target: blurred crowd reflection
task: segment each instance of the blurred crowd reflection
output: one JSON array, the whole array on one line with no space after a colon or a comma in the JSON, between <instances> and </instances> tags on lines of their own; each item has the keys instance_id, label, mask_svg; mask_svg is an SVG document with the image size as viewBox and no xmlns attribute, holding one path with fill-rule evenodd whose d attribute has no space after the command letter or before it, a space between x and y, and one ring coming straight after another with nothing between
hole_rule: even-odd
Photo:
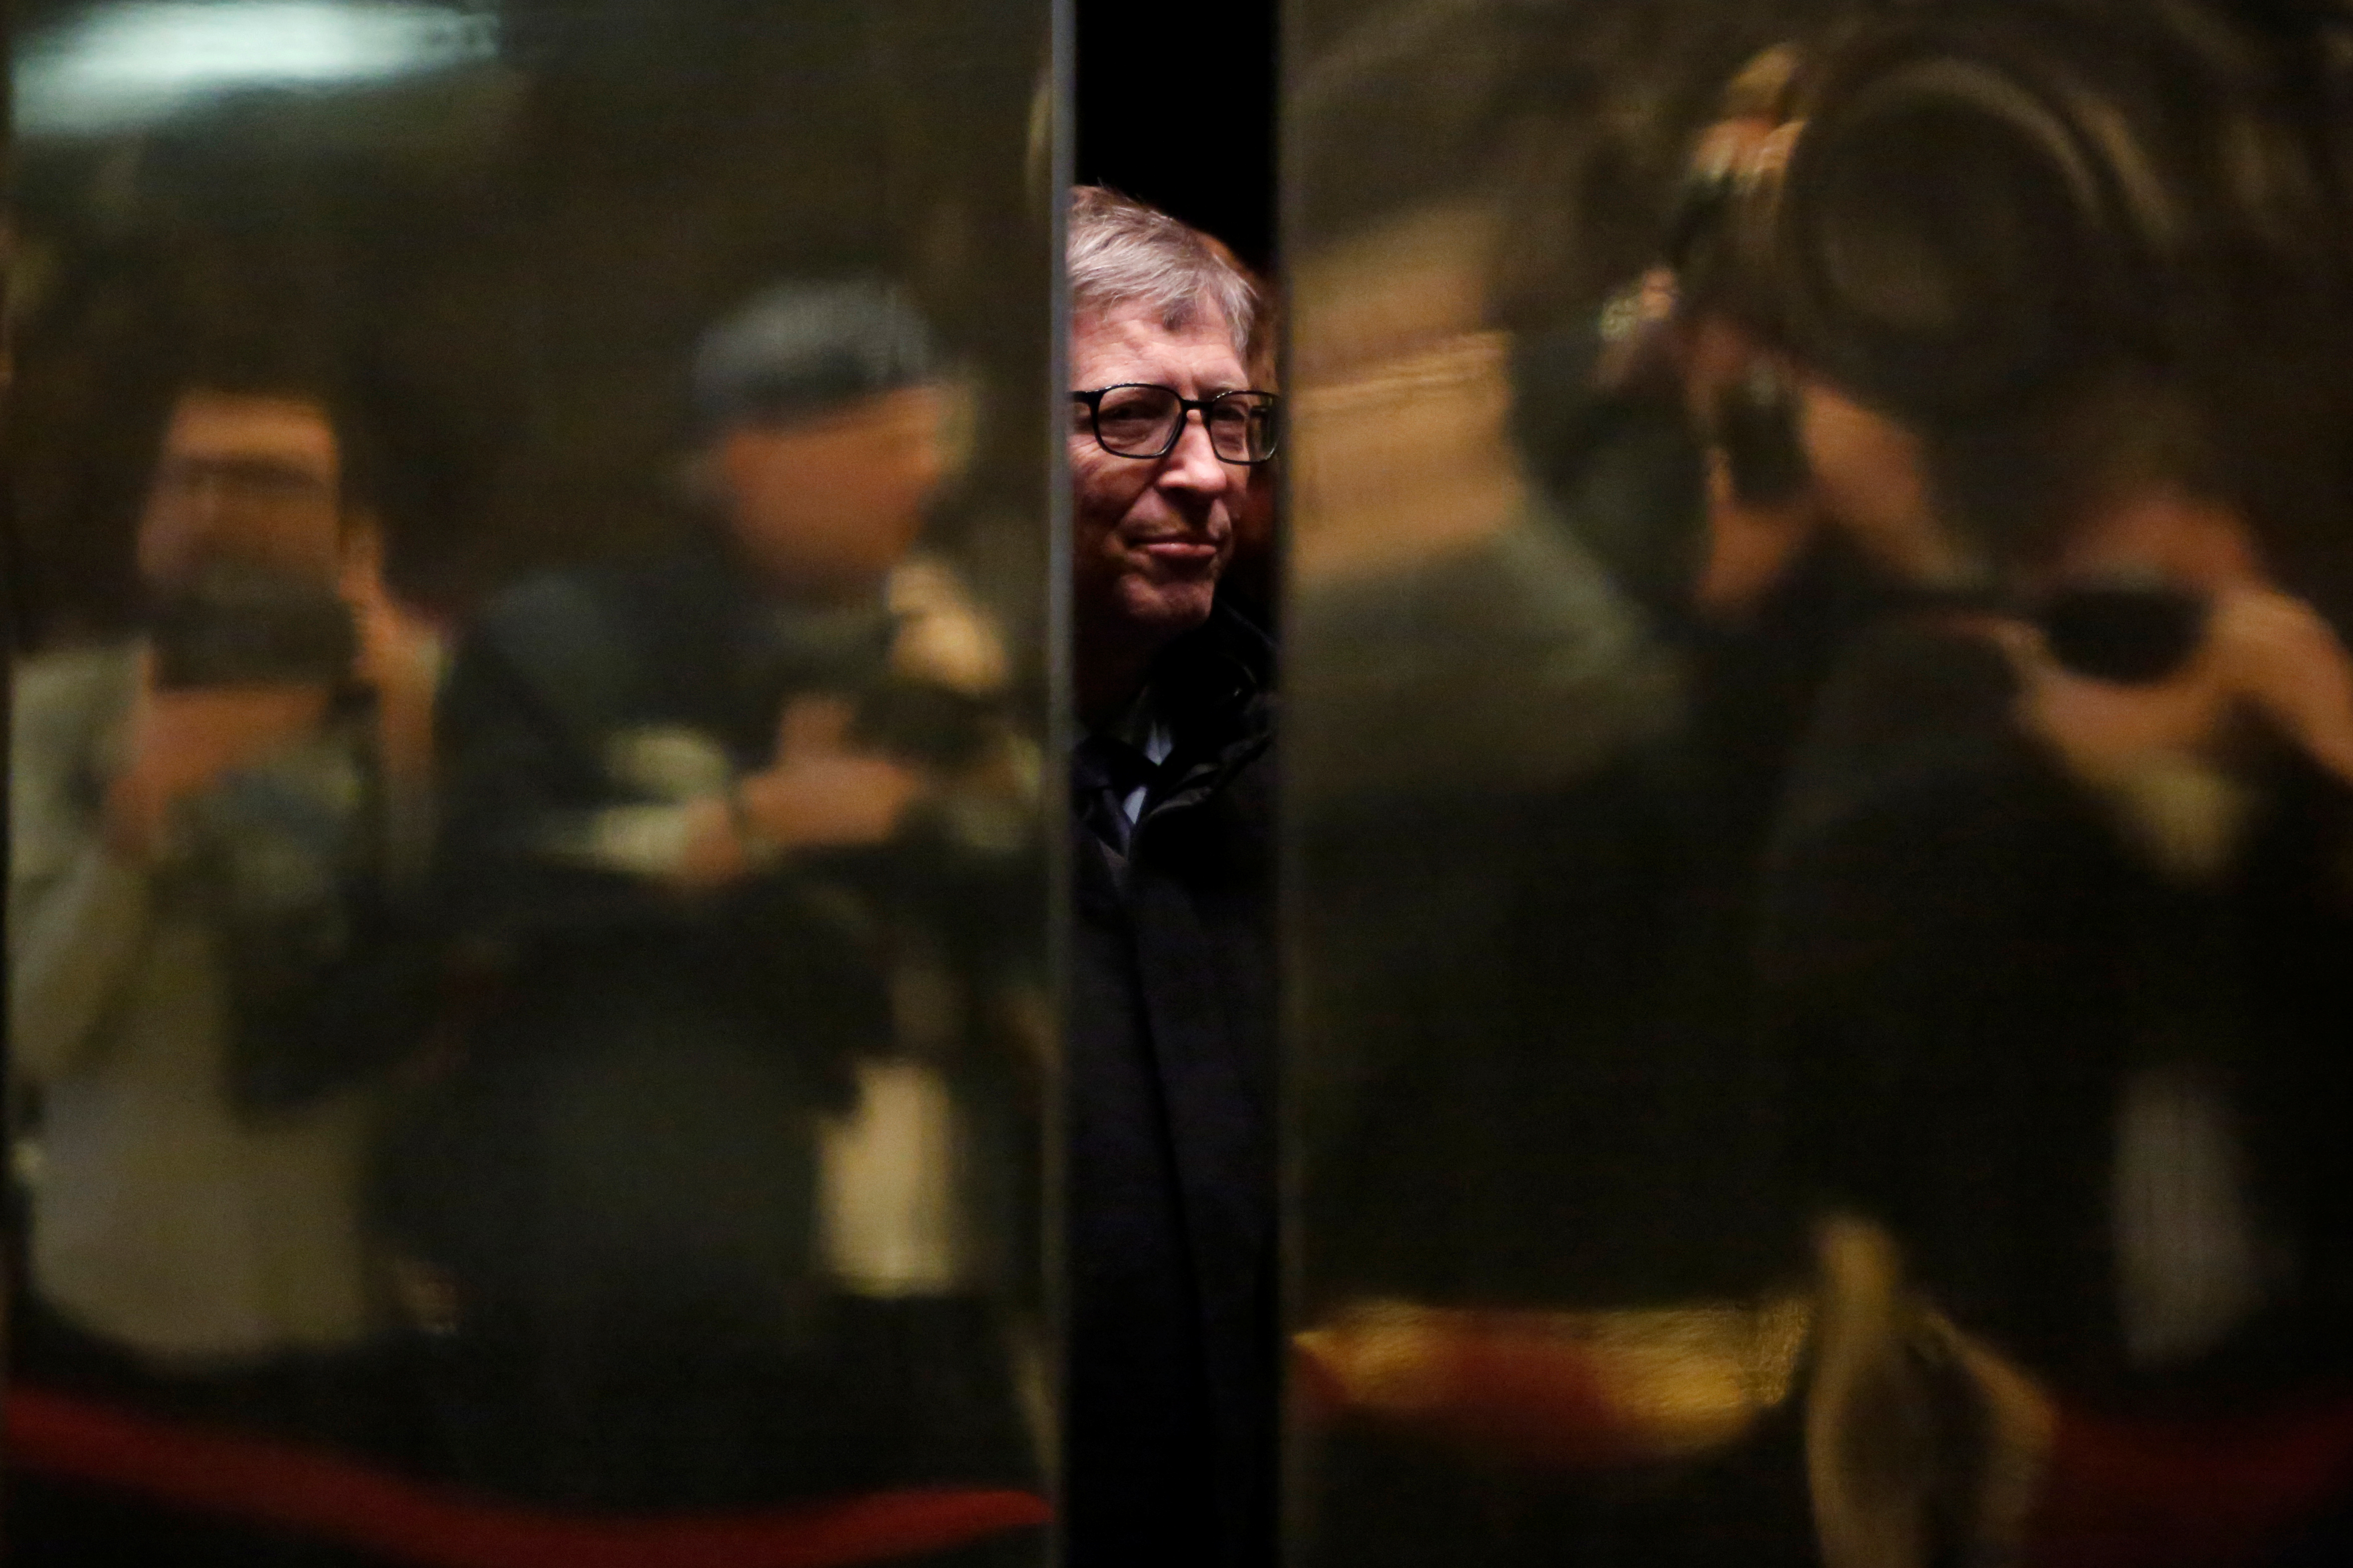
<instances>
[{"instance_id":1,"label":"blurred crowd reflection","mask_svg":"<svg viewBox=\"0 0 2353 1568\"><path fill-rule=\"evenodd\" d=\"M777 25L712 0L684 19L521 3L440 26L420 6L36 7L17 74L37 88L16 231L10 952L13 1366L36 1425L14 1429L10 1551L23 1562L349 1563L491 1551L458 1502L505 1507L512 1552L554 1521L769 1518L743 1549L788 1561L1029 1562L1043 1507L1042 1092L1051 1067L1040 781L1046 473L1041 382L1047 342L1002 323L1046 319L1050 209L1029 138L1045 17L942 2L884 23L822 5ZM179 1440L279 1444L205 1495ZM304 1455L359 1466L369 1507L321 1508ZM105 1462L40 1436L132 1417ZM121 88L167 43L187 80ZM293 58L344 36L417 56ZM789 117L757 108L782 80L802 90Z\"/></svg>"},{"instance_id":2,"label":"blurred crowd reflection","mask_svg":"<svg viewBox=\"0 0 2353 1568\"><path fill-rule=\"evenodd\" d=\"M2347 18L2327 6L1978 3L1940 5L1398 5L1364 19L1308 15L1290 93L1294 563L1290 607L1293 1137L1304 1417L1294 1424L1296 1535L1304 1562L2059 1562L2152 1565L2332 1560L2353 1503L2343 1123L2353 773L2352 560L2353 291Z\"/></svg>"},{"instance_id":3,"label":"blurred crowd reflection","mask_svg":"<svg viewBox=\"0 0 2353 1568\"><path fill-rule=\"evenodd\" d=\"M1285 1276L1296 1353L1284 1501L1298 1563L2273 1566L2353 1557L2353 998L2337 963L2353 936L2353 16L2334 0L1407 0L1369 9L1294 0L1287 115L1284 331L1215 331L1233 545L1216 621L1282 633ZM1034 1562L1052 1432L1041 1234L1052 1038L1045 809L1047 481L1052 191L1045 18L955 0L896 7L694 0L684 21L543 0L449 15L358 1L94 10L26 7L11 285L9 1096L12 1373L20 1394L332 1454L436 1498L610 1523L799 1510L779 1561ZM24 1562L343 1563L402 1552L47 1470L16 1429L10 1547ZM1187 438L1184 390L1127 379L1080 389L1085 464ZM1273 1239L1252 1214L1246 1311L1177 1324L1261 1383ZM1225 1406L1237 1506L1185 1522L1233 1536L1270 1497L1257 1393ZM262 75L153 74L239 16L343 51L223 50ZM1173 1223L1149 1259L1178 1301L1221 1267ZM1262 1167L1257 1087L1204 1122ZM1189 1431L1132 1383L1104 1385L1111 1424ZM1236 746L1255 765L1271 705L1253 666ZM1119 877L1143 790L1104 797ZM1134 1243L1136 1218L1108 1188L1081 1217Z\"/></svg>"}]
</instances>

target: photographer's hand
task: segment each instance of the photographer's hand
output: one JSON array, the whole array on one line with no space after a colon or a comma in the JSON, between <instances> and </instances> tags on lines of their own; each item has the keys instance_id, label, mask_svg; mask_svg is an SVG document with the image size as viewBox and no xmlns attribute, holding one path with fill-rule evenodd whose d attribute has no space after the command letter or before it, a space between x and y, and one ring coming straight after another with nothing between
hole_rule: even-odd
<instances>
[{"instance_id":1,"label":"photographer's hand","mask_svg":"<svg viewBox=\"0 0 2353 1568\"><path fill-rule=\"evenodd\" d=\"M108 789L104 827L109 847L121 858L143 862L155 853L168 812L174 803L212 784L225 773L267 755L316 727L327 710L331 695L324 685L255 685L179 690L156 689L150 670L143 679L130 719L126 765Z\"/></svg>"},{"instance_id":2,"label":"photographer's hand","mask_svg":"<svg viewBox=\"0 0 2353 1568\"><path fill-rule=\"evenodd\" d=\"M2282 593L2246 591L2225 595L2216 607L2213 635L2226 688L2239 704L2255 713L2337 779L2353 785L2353 659L2329 624L2307 603Z\"/></svg>"},{"instance_id":3,"label":"photographer's hand","mask_svg":"<svg viewBox=\"0 0 2353 1568\"><path fill-rule=\"evenodd\" d=\"M776 758L769 767L741 781L730 801L705 803L692 834L681 878L690 888L724 883L754 868L768 855L804 849L873 846L892 837L909 805L924 790L924 779L915 771L878 753L860 749L849 740L851 708L839 698L804 697L788 705L780 723Z\"/></svg>"},{"instance_id":4,"label":"photographer's hand","mask_svg":"<svg viewBox=\"0 0 2353 1568\"><path fill-rule=\"evenodd\" d=\"M379 745L386 773L407 788L428 788L431 772L438 645L430 626L393 600L371 556L345 572L341 592L353 612L359 643L353 671L355 681L375 692Z\"/></svg>"},{"instance_id":5,"label":"photographer's hand","mask_svg":"<svg viewBox=\"0 0 2353 1568\"><path fill-rule=\"evenodd\" d=\"M2339 779L2353 784L2353 659L2327 622L2306 602L2268 587L2243 584L2216 595L2203 644L2181 671L2165 681L2139 686L2120 685L2066 671L2036 649L2025 663L2028 719L2079 775L2098 783L2131 771L2154 756L2205 756L2222 740L2233 717L2252 715Z\"/></svg>"}]
</instances>

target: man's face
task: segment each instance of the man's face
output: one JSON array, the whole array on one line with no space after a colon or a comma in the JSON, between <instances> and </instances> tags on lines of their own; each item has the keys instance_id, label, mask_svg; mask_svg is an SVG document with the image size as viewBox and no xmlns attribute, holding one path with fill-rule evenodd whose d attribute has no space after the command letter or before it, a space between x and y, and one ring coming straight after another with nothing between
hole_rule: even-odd
<instances>
[{"instance_id":1,"label":"man's face","mask_svg":"<svg viewBox=\"0 0 2353 1568\"><path fill-rule=\"evenodd\" d=\"M1198 416L1188 413L1176 447L1164 458L1150 460L1114 456L1095 441L1086 406L1072 403L1069 446L1074 492L1073 600L1079 620L1096 633L1155 647L1203 623L1210 614L1217 583L1234 548L1234 521L1250 470L1219 459ZM1250 385L1223 316L1206 304L1191 324L1174 332L1162 325L1158 310L1141 306L1089 313L1074 321L1070 365L1074 388L1088 390L1131 383L1172 386L1187 398L1200 399Z\"/></svg>"},{"instance_id":2,"label":"man's face","mask_svg":"<svg viewBox=\"0 0 2353 1568\"><path fill-rule=\"evenodd\" d=\"M221 560L271 568L325 584L337 580L343 551L339 448L332 425L321 407L299 399L199 391L184 394L168 420L138 532L137 564L142 580L157 588L182 584L206 565Z\"/></svg>"},{"instance_id":3,"label":"man's face","mask_svg":"<svg viewBox=\"0 0 2353 1568\"><path fill-rule=\"evenodd\" d=\"M1951 584L1968 577L1974 569L1969 548L1942 520L1932 499L1925 445L1919 432L1821 380L1799 373L1798 383L1798 432L1811 479L1814 498L1831 524L1841 530L1866 556L1901 581L1928 585Z\"/></svg>"},{"instance_id":4,"label":"man's face","mask_svg":"<svg viewBox=\"0 0 2353 1568\"><path fill-rule=\"evenodd\" d=\"M733 534L755 570L777 587L824 594L858 592L873 586L902 559L922 530L926 504L947 466L944 426L947 400L940 386L923 385L876 395L824 414L786 424L741 424L720 436L713 452Z\"/></svg>"}]
</instances>

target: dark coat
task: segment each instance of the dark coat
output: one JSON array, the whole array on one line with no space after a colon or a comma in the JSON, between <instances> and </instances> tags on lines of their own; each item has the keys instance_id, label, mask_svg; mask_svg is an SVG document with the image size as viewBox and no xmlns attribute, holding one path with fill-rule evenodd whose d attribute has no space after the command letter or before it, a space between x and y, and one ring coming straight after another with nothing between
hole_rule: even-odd
<instances>
[{"instance_id":1,"label":"dark coat","mask_svg":"<svg viewBox=\"0 0 2353 1568\"><path fill-rule=\"evenodd\" d=\"M1221 610L1207 626L1171 646L1153 669L1152 689L1178 744L1123 858L1084 826L1077 826L1067 1075L1066 1252L1070 1261L1065 1514L1071 1568L1206 1567L1271 1562L1277 1380L1271 645L1233 612Z\"/></svg>"},{"instance_id":2,"label":"dark coat","mask_svg":"<svg viewBox=\"0 0 2353 1568\"><path fill-rule=\"evenodd\" d=\"M2353 989L2345 985L2342 954L2353 949L2353 795L2284 751L2252 767L2253 821L2231 870L2208 884L2160 877L2091 792L2074 784L2012 718L2017 688L2004 658L1983 641L1896 625L1862 640L1826 694L1816 730L1798 762L1767 884L1761 964L1773 1035L1791 1079L1798 1165L1816 1204L1859 1209L1890 1226L1936 1305L2076 1401L2124 1409L2193 1409L2206 1396L2254 1400L2347 1375L2342 1325L2353 1298L2353 1146L2343 1131L2353 1105ZM2128 1082L2152 1069L2191 1072L2214 1088L2235 1124L2256 1225L2279 1263L2264 1308L2202 1354L2158 1365L2130 1356L2121 1336L2112 1214L2119 1108Z\"/></svg>"},{"instance_id":3,"label":"dark coat","mask_svg":"<svg viewBox=\"0 0 2353 1568\"><path fill-rule=\"evenodd\" d=\"M550 856L543 829L565 816L648 801L609 762L617 736L691 731L742 773L767 764L784 704L800 692L849 696L871 727L887 722L889 618L781 614L716 550L701 546L651 565L565 574L522 585L492 605L463 646L444 693L443 907L450 936L485 975L451 1070L417 1099L390 1142L379 1184L385 1218L399 1247L455 1283L460 1332L445 1345L458 1469L469 1483L606 1508L739 1507L886 1485L1029 1479L997 1303L969 1295L875 1300L835 1291L818 1273L815 1228L818 1118L849 1104L853 1061L893 1050L889 957L892 934L952 908L996 933L994 952L945 943L982 968L1042 931L1034 855L959 855L943 838L794 860L726 889L688 899L653 879Z\"/></svg>"}]
</instances>

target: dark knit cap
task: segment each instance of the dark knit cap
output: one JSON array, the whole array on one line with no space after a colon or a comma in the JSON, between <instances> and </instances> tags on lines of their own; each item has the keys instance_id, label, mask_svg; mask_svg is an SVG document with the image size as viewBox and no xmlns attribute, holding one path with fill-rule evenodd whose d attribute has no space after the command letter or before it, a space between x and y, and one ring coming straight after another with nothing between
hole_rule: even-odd
<instances>
[{"instance_id":1,"label":"dark knit cap","mask_svg":"<svg viewBox=\"0 0 2353 1568\"><path fill-rule=\"evenodd\" d=\"M765 290L705 332L695 352L690 381L693 414L700 432L709 434L744 423L785 423L825 413L849 402L919 384L935 374L938 354L929 327L895 286L865 279L846 282L783 284Z\"/></svg>"}]
</instances>

